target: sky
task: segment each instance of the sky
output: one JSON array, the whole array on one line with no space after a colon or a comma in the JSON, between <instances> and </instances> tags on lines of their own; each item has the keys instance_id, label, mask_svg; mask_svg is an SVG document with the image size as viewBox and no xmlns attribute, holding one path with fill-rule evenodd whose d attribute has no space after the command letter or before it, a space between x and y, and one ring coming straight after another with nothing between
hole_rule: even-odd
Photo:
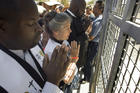
<instances>
[{"instance_id":1,"label":"sky","mask_svg":"<svg viewBox=\"0 0 140 93\"><path fill-rule=\"evenodd\" d=\"M84 0L87 2L92 1L90 0Z\"/></svg>"}]
</instances>

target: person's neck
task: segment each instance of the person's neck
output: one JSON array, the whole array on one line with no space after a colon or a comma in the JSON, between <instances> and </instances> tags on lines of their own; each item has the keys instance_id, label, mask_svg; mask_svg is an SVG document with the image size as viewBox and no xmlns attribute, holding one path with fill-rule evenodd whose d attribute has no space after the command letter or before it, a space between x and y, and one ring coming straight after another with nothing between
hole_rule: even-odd
<instances>
[{"instance_id":1,"label":"person's neck","mask_svg":"<svg viewBox=\"0 0 140 93\"><path fill-rule=\"evenodd\" d=\"M90 15L94 13L92 12L90 12Z\"/></svg>"},{"instance_id":2,"label":"person's neck","mask_svg":"<svg viewBox=\"0 0 140 93\"><path fill-rule=\"evenodd\" d=\"M0 39L0 45L8 49L12 50L26 50L21 48L21 49L19 47L15 46L14 47L12 43L4 42L4 39L2 42Z\"/></svg>"},{"instance_id":3,"label":"person's neck","mask_svg":"<svg viewBox=\"0 0 140 93\"><path fill-rule=\"evenodd\" d=\"M102 14L100 12L99 14L95 14L95 17L97 17Z\"/></svg>"},{"instance_id":4,"label":"person's neck","mask_svg":"<svg viewBox=\"0 0 140 93\"><path fill-rule=\"evenodd\" d=\"M51 38L51 39L60 44L62 44L64 40L57 40L56 38L52 37Z\"/></svg>"},{"instance_id":5,"label":"person's neck","mask_svg":"<svg viewBox=\"0 0 140 93\"><path fill-rule=\"evenodd\" d=\"M6 43L5 43L0 40L0 45L8 49L9 49L9 48Z\"/></svg>"}]
</instances>

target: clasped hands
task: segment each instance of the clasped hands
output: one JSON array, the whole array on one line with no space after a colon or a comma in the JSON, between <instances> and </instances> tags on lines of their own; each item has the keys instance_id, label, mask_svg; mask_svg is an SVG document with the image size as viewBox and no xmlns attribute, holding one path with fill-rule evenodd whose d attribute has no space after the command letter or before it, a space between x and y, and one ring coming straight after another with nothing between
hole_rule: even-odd
<instances>
[{"instance_id":1,"label":"clasped hands","mask_svg":"<svg viewBox=\"0 0 140 93\"><path fill-rule=\"evenodd\" d=\"M64 77L68 67L70 63L75 62L77 62L79 57L78 58L79 53L80 45L78 45L76 41L72 41L71 43L71 47L65 46L67 45L62 44L62 46L56 46L56 47L53 52L52 55L50 62L49 62L47 54L46 56L45 56L43 64L43 69L45 73L47 76L48 83L49 82L50 82L58 86L59 86L60 81L62 81ZM71 77L69 82L71 82L74 76L74 73ZM68 57L68 52L71 55L69 56Z\"/></svg>"}]
</instances>

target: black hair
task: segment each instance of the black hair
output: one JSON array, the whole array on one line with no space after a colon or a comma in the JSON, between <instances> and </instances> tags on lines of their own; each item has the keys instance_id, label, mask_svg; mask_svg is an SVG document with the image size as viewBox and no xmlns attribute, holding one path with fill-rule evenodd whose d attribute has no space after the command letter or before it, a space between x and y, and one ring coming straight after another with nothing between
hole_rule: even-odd
<instances>
[{"instance_id":1,"label":"black hair","mask_svg":"<svg viewBox=\"0 0 140 93\"><path fill-rule=\"evenodd\" d=\"M102 1L96 1L96 3L98 3L99 10L100 9L101 9L103 14L104 8L104 2Z\"/></svg>"},{"instance_id":2,"label":"black hair","mask_svg":"<svg viewBox=\"0 0 140 93\"><path fill-rule=\"evenodd\" d=\"M16 16L17 12L18 10L19 12L18 4L17 6L17 1L15 0L1 0L0 3L0 19L2 20L6 20L13 19L14 16ZM17 17L15 17L15 18L16 18Z\"/></svg>"},{"instance_id":3,"label":"black hair","mask_svg":"<svg viewBox=\"0 0 140 93\"><path fill-rule=\"evenodd\" d=\"M87 6L86 9L92 10L92 7L91 6Z\"/></svg>"},{"instance_id":4,"label":"black hair","mask_svg":"<svg viewBox=\"0 0 140 93\"><path fill-rule=\"evenodd\" d=\"M85 0L71 0L71 1L70 5L69 10L73 13L78 17L81 17L81 14L79 14L79 10L80 12L82 10L83 12L86 8L86 4ZM84 15L84 12L83 13Z\"/></svg>"},{"instance_id":5,"label":"black hair","mask_svg":"<svg viewBox=\"0 0 140 93\"><path fill-rule=\"evenodd\" d=\"M59 6L59 10L62 11L63 7L64 6Z\"/></svg>"},{"instance_id":6,"label":"black hair","mask_svg":"<svg viewBox=\"0 0 140 93\"><path fill-rule=\"evenodd\" d=\"M34 0L0 0L0 20L12 21L10 20L15 21L19 16L20 18L19 14L24 12L27 11L29 12L30 10L30 6L33 5L35 6L32 7L37 8L35 5L35 3ZM26 3L26 9L25 6L22 5L25 5Z\"/></svg>"},{"instance_id":7,"label":"black hair","mask_svg":"<svg viewBox=\"0 0 140 93\"><path fill-rule=\"evenodd\" d=\"M38 5L42 5L44 3L42 2L38 2Z\"/></svg>"}]
</instances>

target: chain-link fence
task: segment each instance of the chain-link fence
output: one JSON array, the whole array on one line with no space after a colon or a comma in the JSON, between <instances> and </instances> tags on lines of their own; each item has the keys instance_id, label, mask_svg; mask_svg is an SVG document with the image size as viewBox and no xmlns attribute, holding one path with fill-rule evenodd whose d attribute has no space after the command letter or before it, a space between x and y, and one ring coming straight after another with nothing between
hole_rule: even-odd
<instances>
[{"instance_id":1,"label":"chain-link fence","mask_svg":"<svg viewBox=\"0 0 140 93\"><path fill-rule=\"evenodd\" d=\"M91 92L96 93L140 93L140 0L106 0L105 7L104 17L103 20L102 33L99 48L97 59L94 61L97 61L95 67L96 68L94 73L93 74L94 78L93 83L94 81L93 86L97 87Z\"/></svg>"},{"instance_id":2,"label":"chain-link fence","mask_svg":"<svg viewBox=\"0 0 140 93\"><path fill-rule=\"evenodd\" d=\"M113 90L116 93L140 93L140 44L136 44L135 40L133 38L129 37L126 40L126 44L123 50L123 56L121 57L121 61L117 75L117 76Z\"/></svg>"}]
</instances>

